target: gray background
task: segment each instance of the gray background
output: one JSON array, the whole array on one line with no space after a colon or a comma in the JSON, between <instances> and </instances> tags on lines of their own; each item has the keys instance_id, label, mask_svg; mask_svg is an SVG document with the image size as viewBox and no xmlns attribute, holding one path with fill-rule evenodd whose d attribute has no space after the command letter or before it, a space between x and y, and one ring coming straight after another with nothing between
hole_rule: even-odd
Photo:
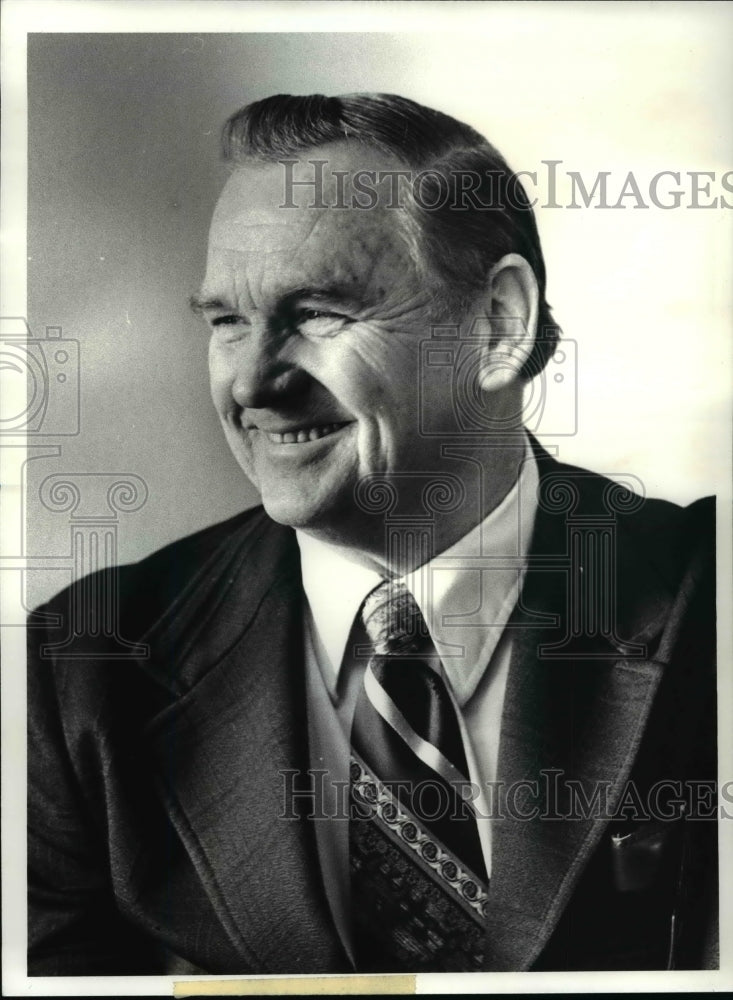
<instances>
[{"instance_id":1,"label":"gray background","mask_svg":"<svg viewBox=\"0 0 733 1000\"><path fill-rule=\"evenodd\" d=\"M610 170L615 193L629 169L644 183L659 169L729 171L731 75L722 18L701 10L609 4L586 15L581 9L503 5L479 25L456 20L456 33L369 33L28 35L29 134L28 319L36 338L52 325L80 342L81 434L47 440L63 444L61 456L29 461L27 483L28 552L34 556L62 557L69 553L69 516L39 504L38 486L50 473L133 473L146 481L150 496L139 512L118 515L118 557L128 561L256 502L256 495L228 453L208 396L205 331L186 304L202 277L209 217L226 172L219 160L219 131L224 119L241 105L275 92L395 91L454 114L489 135L516 169L539 170L542 198L543 159L557 159L591 180L599 170ZM575 437L545 439L565 458L610 474L635 473L649 493L687 502L718 487L728 435L730 212L632 208L617 211L540 209L538 216L549 276L549 297L567 337L578 342L579 428ZM32 606L65 584L74 569L31 571L27 601Z\"/></svg>"}]
</instances>

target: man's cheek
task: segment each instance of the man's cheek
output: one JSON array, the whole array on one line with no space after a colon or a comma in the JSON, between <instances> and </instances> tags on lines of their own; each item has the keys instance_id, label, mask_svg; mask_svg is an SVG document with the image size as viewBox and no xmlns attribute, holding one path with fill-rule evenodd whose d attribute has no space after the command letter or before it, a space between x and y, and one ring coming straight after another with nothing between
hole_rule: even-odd
<instances>
[{"instance_id":1,"label":"man's cheek","mask_svg":"<svg viewBox=\"0 0 733 1000\"><path fill-rule=\"evenodd\" d=\"M224 383L222 379L218 377L216 371L211 367L210 372L209 384L211 398L217 413L223 421L226 410L226 402L229 394L225 391Z\"/></svg>"},{"instance_id":2,"label":"man's cheek","mask_svg":"<svg viewBox=\"0 0 733 1000\"><path fill-rule=\"evenodd\" d=\"M315 376L334 396L354 414L367 414L383 408L390 399L401 395L401 389L396 394L394 386L401 387L405 377L405 366L409 360L405 352L395 350L396 344L385 336L375 336L366 331L360 335L355 331L347 341L333 345L332 349L324 354Z\"/></svg>"}]
</instances>

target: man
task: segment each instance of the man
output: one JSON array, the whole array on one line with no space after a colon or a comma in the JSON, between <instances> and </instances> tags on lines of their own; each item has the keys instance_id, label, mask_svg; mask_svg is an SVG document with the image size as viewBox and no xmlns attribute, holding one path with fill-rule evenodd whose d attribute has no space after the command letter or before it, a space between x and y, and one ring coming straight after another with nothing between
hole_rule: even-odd
<instances>
[{"instance_id":1,"label":"man","mask_svg":"<svg viewBox=\"0 0 733 1000\"><path fill-rule=\"evenodd\" d=\"M522 427L524 386L550 359L559 337L545 298L545 270L534 218L523 190L497 151L472 129L442 114L390 95L277 97L247 106L226 123L223 146L233 169L213 215L205 280L192 302L210 328L211 393L231 449L261 493L263 506L176 543L136 565L76 585L44 609L54 627L30 634L30 973L201 973L692 968L715 964L716 837L707 802L715 780L711 503L703 500L684 510L553 460ZM121 634L142 650L135 665L114 658L111 630L95 626L99 592L119 598ZM68 656L70 627L97 635L97 648L80 660Z\"/></svg>"}]
</instances>

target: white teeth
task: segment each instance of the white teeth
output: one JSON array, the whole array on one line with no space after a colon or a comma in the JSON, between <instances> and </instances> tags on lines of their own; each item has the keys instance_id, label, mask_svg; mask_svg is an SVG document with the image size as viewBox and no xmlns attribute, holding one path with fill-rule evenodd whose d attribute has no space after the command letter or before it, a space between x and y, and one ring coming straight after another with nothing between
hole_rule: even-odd
<instances>
[{"instance_id":1,"label":"white teeth","mask_svg":"<svg viewBox=\"0 0 733 1000\"><path fill-rule=\"evenodd\" d=\"M317 426L312 428L280 433L278 432L266 432L267 437L274 443L279 444L303 443L316 440L332 433L339 429L344 425L340 423L332 423L325 425Z\"/></svg>"}]
</instances>

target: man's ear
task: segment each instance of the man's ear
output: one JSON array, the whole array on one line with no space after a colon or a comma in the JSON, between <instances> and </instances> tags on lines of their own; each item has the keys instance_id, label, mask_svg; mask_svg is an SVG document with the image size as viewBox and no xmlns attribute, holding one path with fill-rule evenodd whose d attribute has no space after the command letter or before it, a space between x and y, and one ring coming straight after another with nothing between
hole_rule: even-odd
<instances>
[{"instance_id":1,"label":"man's ear","mask_svg":"<svg viewBox=\"0 0 733 1000\"><path fill-rule=\"evenodd\" d=\"M483 300L489 308L490 337L482 356L479 384L484 391L494 391L503 388L517 379L534 346L538 321L539 295L537 280L529 263L520 254L510 253L499 260L492 268L489 277L489 284Z\"/></svg>"}]
</instances>

